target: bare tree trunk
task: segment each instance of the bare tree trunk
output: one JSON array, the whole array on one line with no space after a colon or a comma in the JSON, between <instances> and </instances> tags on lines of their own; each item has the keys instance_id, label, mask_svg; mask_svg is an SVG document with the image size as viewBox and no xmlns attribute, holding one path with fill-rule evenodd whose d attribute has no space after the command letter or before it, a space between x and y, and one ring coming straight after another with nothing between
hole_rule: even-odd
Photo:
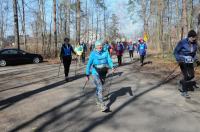
<instances>
[{"instance_id":1,"label":"bare tree trunk","mask_svg":"<svg viewBox=\"0 0 200 132\"><path fill-rule=\"evenodd\" d=\"M142 15L143 13L142 17L143 15L144 25L144 32L147 33L148 26L147 15L146 16L147 5L145 4L147 4L146 0L142 0Z\"/></svg>"},{"instance_id":2,"label":"bare tree trunk","mask_svg":"<svg viewBox=\"0 0 200 132\"><path fill-rule=\"evenodd\" d=\"M46 42L45 44L46 38L45 40L46 36L46 31L45 16L45 0L41 0L42 4L41 2L41 17L42 23L41 27L42 25L41 31L42 29L42 52L45 56L46 54Z\"/></svg>"},{"instance_id":3,"label":"bare tree trunk","mask_svg":"<svg viewBox=\"0 0 200 132\"><path fill-rule=\"evenodd\" d=\"M101 14L99 12L99 37L101 40L102 36L102 21L100 20L101 18Z\"/></svg>"},{"instance_id":4,"label":"bare tree trunk","mask_svg":"<svg viewBox=\"0 0 200 132\"><path fill-rule=\"evenodd\" d=\"M14 21L14 26L15 24L14 28L15 40L15 44L17 44L18 48L19 49L20 49L19 36L19 32L18 19L18 15L17 4L17 0L13 0L13 7Z\"/></svg>"},{"instance_id":5,"label":"bare tree trunk","mask_svg":"<svg viewBox=\"0 0 200 132\"><path fill-rule=\"evenodd\" d=\"M71 17L70 13L71 7L70 8L71 2L71 0L68 0L68 7L67 5L68 9L67 7L68 17L67 30L67 35L70 39L70 27L71 23L70 20L71 22Z\"/></svg>"},{"instance_id":6,"label":"bare tree trunk","mask_svg":"<svg viewBox=\"0 0 200 132\"><path fill-rule=\"evenodd\" d=\"M91 23L92 27L91 31L92 33L92 40L93 42L94 32L94 14L92 10L92 19L91 17L92 21L92 25Z\"/></svg>"},{"instance_id":7,"label":"bare tree trunk","mask_svg":"<svg viewBox=\"0 0 200 132\"><path fill-rule=\"evenodd\" d=\"M7 14L4 13L9 11L8 10L4 8L6 7L3 7L3 1L0 1L0 14L1 12L0 16L1 20L0 18L0 48L3 48L4 47L3 43L5 35L6 28L7 20L5 21L5 17L7 19ZM8 2L7 5L8 7Z\"/></svg>"},{"instance_id":8,"label":"bare tree trunk","mask_svg":"<svg viewBox=\"0 0 200 132\"><path fill-rule=\"evenodd\" d=\"M39 30L39 22L37 21L35 22L35 26L36 30L35 28L36 32L36 37L35 35L36 39L36 48L35 53L38 53L39 49L39 32L38 34Z\"/></svg>"},{"instance_id":9,"label":"bare tree trunk","mask_svg":"<svg viewBox=\"0 0 200 132\"><path fill-rule=\"evenodd\" d=\"M106 29L107 31L106 26L107 26L106 23L106 8L104 6L104 39L107 39L107 36ZM105 1L103 0L104 5L105 3Z\"/></svg>"},{"instance_id":10,"label":"bare tree trunk","mask_svg":"<svg viewBox=\"0 0 200 132\"><path fill-rule=\"evenodd\" d=\"M24 4L24 0L22 0L22 10L23 18L22 16L23 20L23 22L22 26L23 24L22 29L24 37L24 47L27 51L26 40L26 31L25 18L25 11Z\"/></svg>"},{"instance_id":11,"label":"bare tree trunk","mask_svg":"<svg viewBox=\"0 0 200 132\"><path fill-rule=\"evenodd\" d=\"M158 23L159 22L158 26L159 40L160 45L161 44L163 56L164 58L164 51L166 50L164 50L163 35L163 16L164 2L165 1L161 0L158 2L158 17L159 17L158 21L159 19Z\"/></svg>"},{"instance_id":12,"label":"bare tree trunk","mask_svg":"<svg viewBox=\"0 0 200 132\"><path fill-rule=\"evenodd\" d=\"M81 27L80 29L81 24L80 19L80 0L77 0L77 3L76 7L77 5L76 10L76 44L80 44L80 33Z\"/></svg>"},{"instance_id":13,"label":"bare tree trunk","mask_svg":"<svg viewBox=\"0 0 200 132\"><path fill-rule=\"evenodd\" d=\"M56 20L56 0L53 0L53 12L54 26L54 38L55 52L55 57L59 56L58 55L57 46L57 33Z\"/></svg>"},{"instance_id":14,"label":"bare tree trunk","mask_svg":"<svg viewBox=\"0 0 200 132\"><path fill-rule=\"evenodd\" d=\"M176 0L176 14L177 18L176 23L177 24L176 27L176 33L177 39L181 39L178 37L180 37L179 32L179 26L180 28L179 23L179 5L178 1L180 0ZM182 38L182 37L181 36L181 38Z\"/></svg>"},{"instance_id":15,"label":"bare tree trunk","mask_svg":"<svg viewBox=\"0 0 200 132\"><path fill-rule=\"evenodd\" d=\"M198 13L198 19L197 17L198 23L198 33L197 31L198 35L198 42L200 42L200 9Z\"/></svg>"},{"instance_id":16,"label":"bare tree trunk","mask_svg":"<svg viewBox=\"0 0 200 132\"><path fill-rule=\"evenodd\" d=\"M51 42L52 38L51 40L52 34L51 36L52 28L52 14L51 17L50 25L49 29L50 27L49 32L49 40L47 49L48 51L48 57L52 57L50 56L51 54Z\"/></svg>"},{"instance_id":17,"label":"bare tree trunk","mask_svg":"<svg viewBox=\"0 0 200 132\"><path fill-rule=\"evenodd\" d=\"M190 8L188 16L188 29L192 29L194 27L193 16L194 18L193 13L193 7L194 9L193 4L193 0L190 0Z\"/></svg>"},{"instance_id":18,"label":"bare tree trunk","mask_svg":"<svg viewBox=\"0 0 200 132\"><path fill-rule=\"evenodd\" d=\"M96 30L96 41L98 39L98 35L99 23L99 10L97 6L97 14L96 25L97 23Z\"/></svg>"},{"instance_id":19,"label":"bare tree trunk","mask_svg":"<svg viewBox=\"0 0 200 132\"><path fill-rule=\"evenodd\" d=\"M186 0L182 0L182 28L181 26L182 32L182 39L183 37L184 36L187 34L188 30L187 17L187 4Z\"/></svg>"},{"instance_id":20,"label":"bare tree trunk","mask_svg":"<svg viewBox=\"0 0 200 132\"><path fill-rule=\"evenodd\" d=\"M88 0L86 0L86 29L85 33L86 31L86 35L85 38L87 44L89 40L89 22L88 9Z\"/></svg>"}]
</instances>

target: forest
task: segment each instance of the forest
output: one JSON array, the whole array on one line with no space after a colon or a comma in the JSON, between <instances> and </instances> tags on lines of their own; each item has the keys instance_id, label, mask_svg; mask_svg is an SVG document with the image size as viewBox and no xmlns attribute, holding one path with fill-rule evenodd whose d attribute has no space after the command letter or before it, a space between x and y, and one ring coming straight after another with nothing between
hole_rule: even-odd
<instances>
[{"instance_id":1,"label":"forest","mask_svg":"<svg viewBox=\"0 0 200 132\"><path fill-rule=\"evenodd\" d=\"M198 36L200 36L200 0L127 0L118 5L119 10L127 10L127 14L123 14L115 11L110 11L109 8L112 7L112 1L106 0L0 0L0 48L15 47L32 52L39 53L48 58L53 58L58 56L60 48L64 38L68 36L71 40L70 43L74 46L84 41L89 46L95 42L98 39L108 40L110 42L116 43L117 40L128 41L136 41L140 37L149 37L147 42L151 50L164 56L164 55L172 52L178 41L187 35L187 33L191 28L198 32ZM130 27L129 29L132 35L121 32L122 26L120 26L120 15L123 15L130 18L130 20L133 25L138 22L142 25L136 30L134 30Z\"/></svg>"}]
</instances>

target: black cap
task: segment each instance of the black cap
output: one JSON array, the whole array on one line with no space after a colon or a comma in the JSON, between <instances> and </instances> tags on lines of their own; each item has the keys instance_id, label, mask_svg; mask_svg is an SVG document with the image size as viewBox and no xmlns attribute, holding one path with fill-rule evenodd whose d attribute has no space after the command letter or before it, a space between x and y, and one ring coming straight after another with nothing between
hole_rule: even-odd
<instances>
[{"instance_id":1,"label":"black cap","mask_svg":"<svg viewBox=\"0 0 200 132\"><path fill-rule=\"evenodd\" d=\"M197 35L197 34L194 30L190 30L188 33L188 38L191 37L196 37Z\"/></svg>"},{"instance_id":2,"label":"black cap","mask_svg":"<svg viewBox=\"0 0 200 132\"><path fill-rule=\"evenodd\" d=\"M67 37L63 39L65 40L63 41L68 41L69 43L70 39Z\"/></svg>"}]
</instances>

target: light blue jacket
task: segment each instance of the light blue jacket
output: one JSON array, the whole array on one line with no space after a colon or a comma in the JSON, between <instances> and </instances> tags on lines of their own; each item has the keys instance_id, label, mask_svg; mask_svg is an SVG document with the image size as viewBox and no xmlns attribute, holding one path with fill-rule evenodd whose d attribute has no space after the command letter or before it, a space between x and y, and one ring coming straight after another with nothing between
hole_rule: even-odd
<instances>
[{"instance_id":1,"label":"light blue jacket","mask_svg":"<svg viewBox=\"0 0 200 132\"><path fill-rule=\"evenodd\" d=\"M104 52L105 51L109 51L110 47L110 45L106 43L105 43L103 47Z\"/></svg>"},{"instance_id":2,"label":"light blue jacket","mask_svg":"<svg viewBox=\"0 0 200 132\"><path fill-rule=\"evenodd\" d=\"M98 74L94 67L92 66L103 65L101 64L106 65L109 67L107 68L113 68L113 64L112 60L108 51L105 51L103 50L99 52L95 50L93 50L90 54L89 60L86 67L86 75L90 75L90 73L93 75L98 75Z\"/></svg>"}]
</instances>

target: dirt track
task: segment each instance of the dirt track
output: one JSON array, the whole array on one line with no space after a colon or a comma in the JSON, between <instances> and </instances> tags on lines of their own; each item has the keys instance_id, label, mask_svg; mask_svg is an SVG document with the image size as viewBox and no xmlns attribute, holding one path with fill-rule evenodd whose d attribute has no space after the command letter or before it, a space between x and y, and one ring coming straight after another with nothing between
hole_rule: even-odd
<instances>
[{"instance_id":1,"label":"dirt track","mask_svg":"<svg viewBox=\"0 0 200 132\"><path fill-rule=\"evenodd\" d=\"M137 59L133 62L129 62L129 58L125 57L123 66L119 67L113 77L108 78L107 85L110 89L110 97L107 103L112 112L107 113L103 113L98 110L95 104L94 93L94 86L91 80L87 85L85 90L86 94L85 96L80 95L81 89L85 82L84 74L85 68L84 66L78 66L77 74L76 78L74 77L75 73L75 64L72 64L70 72L71 81L67 83L64 80L63 69L62 67L60 77L58 77L58 64L53 64L43 63L36 65L31 64L18 66L0 67L0 132L15 131L30 132L34 131L43 132L86 132L90 131L95 132L112 132L116 131L123 132L192 132L198 132L200 129L200 89L190 93L192 97L189 101L180 96L177 87L177 82L180 77L178 70L168 78L166 78L170 73L170 69L163 67L159 69L159 65L154 62L141 67ZM112 79L112 85L110 86L110 79Z\"/></svg>"}]
</instances>

